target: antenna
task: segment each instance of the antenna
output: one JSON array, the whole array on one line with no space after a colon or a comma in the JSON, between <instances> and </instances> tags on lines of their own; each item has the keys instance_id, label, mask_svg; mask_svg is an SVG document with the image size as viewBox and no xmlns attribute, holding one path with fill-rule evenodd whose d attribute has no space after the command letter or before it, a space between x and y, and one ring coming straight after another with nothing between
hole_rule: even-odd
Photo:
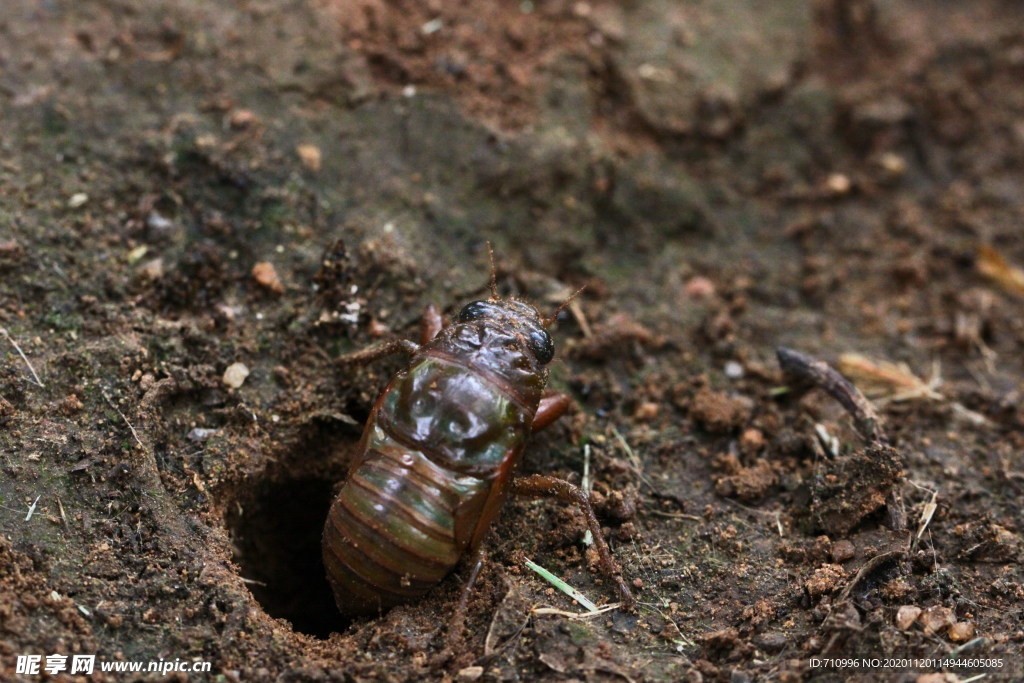
<instances>
[{"instance_id":1,"label":"antenna","mask_svg":"<svg viewBox=\"0 0 1024 683\"><path fill-rule=\"evenodd\" d=\"M547 328L556 321L559 314L569 306L574 299L575 299L586 289L587 285L583 285L558 306L554 312L550 317L544 319L542 323L543 327Z\"/></svg>"},{"instance_id":2,"label":"antenna","mask_svg":"<svg viewBox=\"0 0 1024 683\"><path fill-rule=\"evenodd\" d=\"M491 242L487 240L487 247L489 256L491 273L489 286L492 302L499 299L496 282L497 276L494 254Z\"/></svg>"}]
</instances>

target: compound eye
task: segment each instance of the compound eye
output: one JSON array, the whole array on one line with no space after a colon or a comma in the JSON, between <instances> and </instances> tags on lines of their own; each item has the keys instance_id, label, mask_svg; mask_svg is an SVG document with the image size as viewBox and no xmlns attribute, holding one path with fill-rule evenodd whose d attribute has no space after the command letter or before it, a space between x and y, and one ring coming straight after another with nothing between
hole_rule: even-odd
<instances>
[{"instance_id":1,"label":"compound eye","mask_svg":"<svg viewBox=\"0 0 1024 683\"><path fill-rule=\"evenodd\" d=\"M466 305L459 313L457 317L457 322L468 322L480 319L488 316L490 307L486 301L475 301Z\"/></svg>"},{"instance_id":2,"label":"compound eye","mask_svg":"<svg viewBox=\"0 0 1024 683\"><path fill-rule=\"evenodd\" d=\"M554 347L551 338L546 331L538 330L531 333L529 337L529 346L540 364L545 365L552 360L554 353Z\"/></svg>"}]
</instances>

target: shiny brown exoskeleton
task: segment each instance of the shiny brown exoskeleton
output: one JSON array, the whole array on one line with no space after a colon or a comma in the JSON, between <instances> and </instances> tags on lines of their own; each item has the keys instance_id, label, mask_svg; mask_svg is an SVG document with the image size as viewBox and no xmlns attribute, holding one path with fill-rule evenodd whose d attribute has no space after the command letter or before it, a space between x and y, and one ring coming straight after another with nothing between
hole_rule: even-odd
<instances>
[{"instance_id":1,"label":"shiny brown exoskeleton","mask_svg":"<svg viewBox=\"0 0 1024 683\"><path fill-rule=\"evenodd\" d=\"M323 537L323 558L339 610L346 615L377 614L391 607L416 600L446 576L467 553L474 553L476 560L459 608L461 612L480 565L480 543L508 494L551 496L577 503L585 513L605 570L614 579L622 602L632 606L632 598L607 547L586 493L565 481L538 475L515 479L514 474L529 434L553 422L570 405L567 395L544 393L554 348L542 317L529 303L493 296L464 306L453 323L441 330L441 319L431 306L424 318L422 346L401 340L346 357L346 363L363 362L400 350L411 354L410 364L392 379L376 402L366 424L355 461L328 514Z\"/></svg>"}]
</instances>

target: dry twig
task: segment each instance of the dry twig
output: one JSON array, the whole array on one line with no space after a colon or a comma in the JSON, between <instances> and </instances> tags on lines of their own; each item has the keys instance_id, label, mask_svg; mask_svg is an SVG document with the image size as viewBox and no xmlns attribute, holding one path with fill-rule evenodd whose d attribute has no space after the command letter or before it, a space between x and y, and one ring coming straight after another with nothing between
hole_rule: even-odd
<instances>
[{"instance_id":1,"label":"dry twig","mask_svg":"<svg viewBox=\"0 0 1024 683\"><path fill-rule=\"evenodd\" d=\"M34 368L18 344L4 327L0 327L0 333L2 333L12 345L28 367L34 379L34 383L41 388L45 388L45 386L40 379Z\"/></svg>"},{"instance_id":2,"label":"dry twig","mask_svg":"<svg viewBox=\"0 0 1024 683\"><path fill-rule=\"evenodd\" d=\"M869 441L886 441L881 426L880 418L872 405L857 388L828 364L796 351L781 347L776 350L780 366L788 380L796 384L798 388L821 388L844 407L853 418L859 432Z\"/></svg>"},{"instance_id":3,"label":"dry twig","mask_svg":"<svg viewBox=\"0 0 1024 683\"><path fill-rule=\"evenodd\" d=\"M140 448L145 448L145 447L134 427L125 415L114 403L108 394L104 390L103 395L110 406L117 412L127 425Z\"/></svg>"}]
</instances>

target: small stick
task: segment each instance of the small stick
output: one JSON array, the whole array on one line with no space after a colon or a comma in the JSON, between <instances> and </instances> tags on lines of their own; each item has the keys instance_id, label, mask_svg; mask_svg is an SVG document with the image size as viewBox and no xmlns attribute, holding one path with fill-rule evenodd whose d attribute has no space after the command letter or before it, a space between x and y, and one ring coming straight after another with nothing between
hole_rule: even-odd
<instances>
[{"instance_id":1,"label":"small stick","mask_svg":"<svg viewBox=\"0 0 1024 683\"><path fill-rule=\"evenodd\" d=\"M239 577L242 582L248 584L258 585L266 587L267 583L259 580L246 578L244 577Z\"/></svg>"},{"instance_id":2,"label":"small stick","mask_svg":"<svg viewBox=\"0 0 1024 683\"><path fill-rule=\"evenodd\" d=\"M789 380L800 387L818 387L822 389L843 406L851 415L859 432L868 440L886 442L885 437L880 425L881 421L877 413L870 403L857 388L828 364L796 351L780 346L777 350L778 360L781 368Z\"/></svg>"},{"instance_id":3,"label":"small stick","mask_svg":"<svg viewBox=\"0 0 1024 683\"><path fill-rule=\"evenodd\" d=\"M611 611L621 606L619 603L614 603L600 607L594 611L582 613L580 612L572 612L555 608L547 607L536 607L531 610L531 614L536 615L552 615L565 617L571 619L588 619Z\"/></svg>"},{"instance_id":4,"label":"small stick","mask_svg":"<svg viewBox=\"0 0 1024 683\"><path fill-rule=\"evenodd\" d=\"M70 533L70 527L67 520L66 514L59 496L56 498L62 522L64 527L66 531Z\"/></svg>"},{"instance_id":5,"label":"small stick","mask_svg":"<svg viewBox=\"0 0 1024 683\"><path fill-rule=\"evenodd\" d=\"M583 450L584 454L583 469L583 473L580 485L581 490L589 497L591 492L590 471L590 444L585 444ZM582 540L583 544L588 547L593 544L593 536L591 531L587 529Z\"/></svg>"},{"instance_id":6,"label":"small stick","mask_svg":"<svg viewBox=\"0 0 1024 683\"><path fill-rule=\"evenodd\" d=\"M116 406L107 393L103 391L103 396L108 403L120 416L128 426L139 447L145 448L138 434L133 426L121 410Z\"/></svg>"},{"instance_id":7,"label":"small stick","mask_svg":"<svg viewBox=\"0 0 1024 683\"><path fill-rule=\"evenodd\" d=\"M947 655L946 653L945 658L954 658L963 653L977 648L985 644L988 640L984 637L977 637L969 641L952 650Z\"/></svg>"},{"instance_id":8,"label":"small stick","mask_svg":"<svg viewBox=\"0 0 1024 683\"><path fill-rule=\"evenodd\" d=\"M673 519L684 519L699 522L705 521L704 519L698 516L690 514L665 512L658 510L645 511L645 514L650 514L656 516Z\"/></svg>"},{"instance_id":9,"label":"small stick","mask_svg":"<svg viewBox=\"0 0 1024 683\"><path fill-rule=\"evenodd\" d=\"M41 496L37 495L36 499L34 501L30 507L24 521L26 522L30 521L31 517L32 517L36 509L37 504Z\"/></svg>"},{"instance_id":10,"label":"small stick","mask_svg":"<svg viewBox=\"0 0 1024 683\"><path fill-rule=\"evenodd\" d=\"M0 330L7 339L13 346L25 363L30 371L34 379L34 383L38 385L41 388L45 388L45 386L40 379L34 368L18 344L11 336L5 327L0 327Z\"/></svg>"},{"instance_id":11,"label":"small stick","mask_svg":"<svg viewBox=\"0 0 1024 683\"><path fill-rule=\"evenodd\" d=\"M861 567L855 576L848 583L842 591L837 602L845 601L856 587L862 583L868 575L877 570L885 564L897 562L905 556L905 552L901 550L893 550L875 556L866 561Z\"/></svg>"},{"instance_id":12,"label":"small stick","mask_svg":"<svg viewBox=\"0 0 1024 683\"><path fill-rule=\"evenodd\" d=\"M633 469L639 480L653 491L656 497L662 497L659 491L653 484L644 474L642 464L638 456L617 428L612 427L611 430L616 439L625 453Z\"/></svg>"}]
</instances>

